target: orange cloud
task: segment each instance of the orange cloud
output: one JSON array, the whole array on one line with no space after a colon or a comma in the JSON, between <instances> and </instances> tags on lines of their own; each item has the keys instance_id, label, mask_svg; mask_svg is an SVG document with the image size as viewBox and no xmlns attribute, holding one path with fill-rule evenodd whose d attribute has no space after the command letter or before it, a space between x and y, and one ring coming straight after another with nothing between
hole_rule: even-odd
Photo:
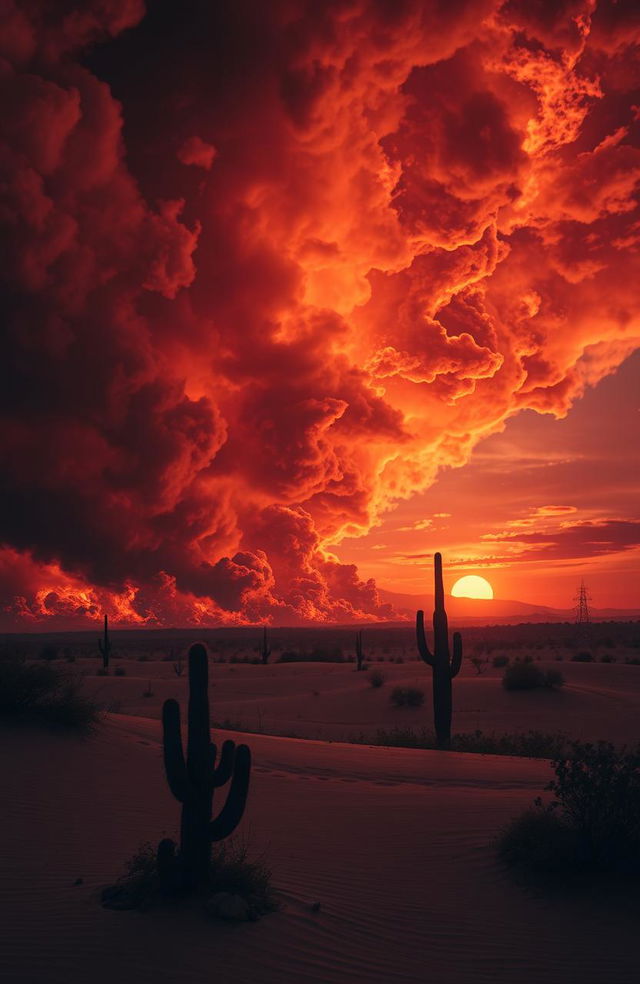
<instances>
[{"instance_id":1,"label":"orange cloud","mask_svg":"<svg viewBox=\"0 0 640 984\"><path fill-rule=\"evenodd\" d=\"M640 343L637 187L640 161L633 95L637 72L638 17L628 5L576 0L554 7L493 0L385 5L372 0L219 5L169 11L133 0L66 1L57 8L36 0L25 7L8 3L0 83L7 108L0 123L2 254L6 333L2 358L0 530L6 572L0 607L16 619L90 617L108 605L125 622L386 618L373 583L337 560L328 547L372 527L392 505L429 485L442 468L464 465L476 444L522 408L563 417L588 386L610 372Z\"/></svg>"}]
</instances>

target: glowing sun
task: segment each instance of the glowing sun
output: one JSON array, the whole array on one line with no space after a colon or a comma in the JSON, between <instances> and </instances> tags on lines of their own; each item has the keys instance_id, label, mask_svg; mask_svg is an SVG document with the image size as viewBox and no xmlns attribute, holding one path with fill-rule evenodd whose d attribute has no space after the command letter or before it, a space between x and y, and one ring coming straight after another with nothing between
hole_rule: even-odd
<instances>
[{"instance_id":1,"label":"glowing sun","mask_svg":"<svg viewBox=\"0 0 640 984\"><path fill-rule=\"evenodd\" d=\"M493 590L491 585L485 578L474 575L469 575L461 578L456 581L451 590L452 597L459 597L479 599L493 599Z\"/></svg>"}]
</instances>

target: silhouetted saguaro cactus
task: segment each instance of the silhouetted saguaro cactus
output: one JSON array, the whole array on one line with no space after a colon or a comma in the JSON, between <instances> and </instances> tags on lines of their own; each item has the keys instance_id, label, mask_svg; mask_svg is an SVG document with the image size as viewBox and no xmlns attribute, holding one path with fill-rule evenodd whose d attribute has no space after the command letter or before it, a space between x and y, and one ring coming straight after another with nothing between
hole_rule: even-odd
<instances>
[{"instance_id":1,"label":"silhouetted saguaro cactus","mask_svg":"<svg viewBox=\"0 0 640 984\"><path fill-rule=\"evenodd\" d=\"M356 653L357 671L362 671L364 668L363 661L364 659L362 645L362 632L360 629L356 634Z\"/></svg>"},{"instance_id":2,"label":"silhouetted saguaro cactus","mask_svg":"<svg viewBox=\"0 0 640 984\"><path fill-rule=\"evenodd\" d=\"M98 638L98 643L99 651L102 657L104 670L108 671L109 662L112 650L112 646L108 631L108 617L106 613L104 616L104 630L103 639Z\"/></svg>"},{"instance_id":3,"label":"silhouetted saguaro cactus","mask_svg":"<svg viewBox=\"0 0 640 984\"><path fill-rule=\"evenodd\" d=\"M264 627L263 632L263 639L261 655L262 662L264 665L268 664L269 658L271 654L271 650L272 649L268 648L267 631L266 627Z\"/></svg>"},{"instance_id":4,"label":"silhouetted saguaro cactus","mask_svg":"<svg viewBox=\"0 0 640 984\"><path fill-rule=\"evenodd\" d=\"M229 836L240 822L245 808L250 778L251 756L247 745L236 746L233 741L225 741L216 766L217 747L210 740L207 652L202 644L191 645L188 657L189 687L187 752L185 762L180 727L180 709L176 700L168 699L163 706L163 737L165 770L171 792L182 805L180 851L176 854L174 842L166 838L160 843L157 854L158 868L162 885L165 891L206 887L209 875L211 844ZM225 785L231 779L231 783L225 804L216 818L212 819L214 789Z\"/></svg>"},{"instance_id":5,"label":"silhouetted saguaro cactus","mask_svg":"<svg viewBox=\"0 0 640 984\"><path fill-rule=\"evenodd\" d=\"M462 643L460 633L453 633L453 656L450 657L448 634L448 622L444 604L444 594L441 553L434 553L435 607L433 616L434 638L434 652L430 652L425 636L423 611L418 611L416 624L418 649L423 660L432 667L433 685L434 724L438 746L445 748L450 746L452 710L452 680L460 671L462 660Z\"/></svg>"}]
</instances>

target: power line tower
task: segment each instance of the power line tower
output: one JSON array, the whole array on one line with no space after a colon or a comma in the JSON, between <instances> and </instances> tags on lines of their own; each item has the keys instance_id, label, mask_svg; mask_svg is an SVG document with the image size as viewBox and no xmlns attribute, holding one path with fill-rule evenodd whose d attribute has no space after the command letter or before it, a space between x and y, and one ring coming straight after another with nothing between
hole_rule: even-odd
<instances>
[{"instance_id":1,"label":"power line tower","mask_svg":"<svg viewBox=\"0 0 640 984\"><path fill-rule=\"evenodd\" d=\"M588 593L583 579L580 585L579 592L574 599L577 603L575 610L576 615L575 620L576 624L582 626L590 625L591 620L588 602L592 599Z\"/></svg>"},{"instance_id":2,"label":"power line tower","mask_svg":"<svg viewBox=\"0 0 640 984\"><path fill-rule=\"evenodd\" d=\"M589 646L591 642L591 618L589 608L589 602L592 598L587 591L584 581L582 579L578 593L574 599L577 603L575 607L576 639L579 645Z\"/></svg>"}]
</instances>

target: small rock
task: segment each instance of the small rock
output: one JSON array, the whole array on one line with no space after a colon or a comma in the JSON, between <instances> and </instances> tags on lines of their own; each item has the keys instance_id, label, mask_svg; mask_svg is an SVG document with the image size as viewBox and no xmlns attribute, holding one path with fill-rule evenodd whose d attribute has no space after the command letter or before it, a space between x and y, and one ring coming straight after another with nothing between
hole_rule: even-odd
<instances>
[{"instance_id":1,"label":"small rock","mask_svg":"<svg viewBox=\"0 0 640 984\"><path fill-rule=\"evenodd\" d=\"M319 901L314 901L316 902L311 903L310 907L312 912L316 912L320 911L321 905Z\"/></svg>"},{"instance_id":2,"label":"small rock","mask_svg":"<svg viewBox=\"0 0 640 984\"><path fill-rule=\"evenodd\" d=\"M239 895L226 892L219 892L215 894L206 902L205 907L209 914L221 919L240 921L247 921L250 917L250 906L246 899Z\"/></svg>"}]
</instances>

